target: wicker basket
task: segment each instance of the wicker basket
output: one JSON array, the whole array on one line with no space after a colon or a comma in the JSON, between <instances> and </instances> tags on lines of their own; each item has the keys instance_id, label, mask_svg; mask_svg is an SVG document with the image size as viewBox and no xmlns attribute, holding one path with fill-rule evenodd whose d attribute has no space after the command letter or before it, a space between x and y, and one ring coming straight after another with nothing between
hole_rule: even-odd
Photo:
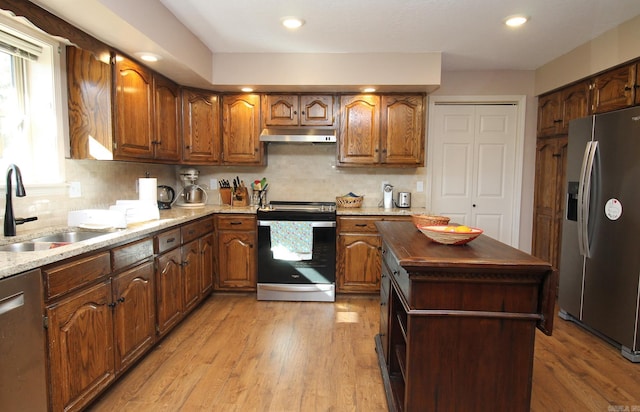
<instances>
[{"instance_id":1,"label":"wicker basket","mask_svg":"<svg viewBox=\"0 0 640 412\"><path fill-rule=\"evenodd\" d=\"M473 240L483 233L483 230L475 228L468 228L468 230L464 232L455 232L449 231L450 227L444 226L423 226L418 228L422 233L434 242L447 245L463 245Z\"/></svg>"},{"instance_id":2,"label":"wicker basket","mask_svg":"<svg viewBox=\"0 0 640 412\"><path fill-rule=\"evenodd\" d=\"M336 197L336 207L345 208L359 208L362 206L363 196L340 196Z\"/></svg>"},{"instance_id":3,"label":"wicker basket","mask_svg":"<svg viewBox=\"0 0 640 412\"><path fill-rule=\"evenodd\" d=\"M413 224L417 227L424 226L445 226L449 224L450 217L419 214L413 214L412 217Z\"/></svg>"}]
</instances>

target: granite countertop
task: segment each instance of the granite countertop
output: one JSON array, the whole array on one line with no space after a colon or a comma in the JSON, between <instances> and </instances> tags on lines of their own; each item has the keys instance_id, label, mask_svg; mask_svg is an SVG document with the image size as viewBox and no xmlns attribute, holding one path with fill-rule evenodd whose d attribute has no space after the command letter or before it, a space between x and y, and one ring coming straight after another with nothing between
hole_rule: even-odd
<instances>
[{"instance_id":1,"label":"granite countertop","mask_svg":"<svg viewBox=\"0 0 640 412\"><path fill-rule=\"evenodd\" d=\"M351 215L354 216L363 215L361 216L370 215L378 215L382 216L386 215L397 216L402 216L406 215L409 216L413 214L427 214L429 213L426 208L397 208L385 209L381 207L368 207L364 208L337 208L337 216L347 216Z\"/></svg>"},{"instance_id":2,"label":"granite countertop","mask_svg":"<svg viewBox=\"0 0 640 412\"><path fill-rule=\"evenodd\" d=\"M171 209L160 211L160 219L130 225L125 229L108 232L88 240L80 241L50 249L40 251L18 252L12 252L0 251L0 279L89 252L118 244L173 227L212 214L226 213L255 214L256 206L236 207L225 205L207 205L203 207L193 208L175 207ZM417 213L427 213L426 208L397 208L387 209L375 207L369 208L337 208L337 216L411 215ZM56 233L72 231L77 228L63 226L56 226L48 228L30 231L20 231L16 237L8 237L0 236L0 246L12 243L27 241L31 239Z\"/></svg>"},{"instance_id":3,"label":"granite countertop","mask_svg":"<svg viewBox=\"0 0 640 412\"><path fill-rule=\"evenodd\" d=\"M125 229L111 231L88 240L81 241L58 247L41 251L17 252L0 251L0 279L82 254L128 241L209 215L216 213L232 213L253 214L257 211L254 206L242 207L233 207L226 205L209 205L198 208L185 208L177 207L167 210L160 210L160 219L141 223L131 224ZM75 228L64 226L58 226L40 230L20 232L16 237L8 237L0 236L0 245L25 241L38 237L61 232L73 231Z\"/></svg>"}]
</instances>

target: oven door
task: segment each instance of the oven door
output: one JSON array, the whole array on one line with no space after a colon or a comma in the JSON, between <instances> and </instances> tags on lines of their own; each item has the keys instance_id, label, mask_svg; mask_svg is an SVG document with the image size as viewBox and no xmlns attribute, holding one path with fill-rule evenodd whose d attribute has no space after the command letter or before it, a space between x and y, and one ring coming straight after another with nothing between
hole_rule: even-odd
<instances>
[{"instance_id":1,"label":"oven door","mask_svg":"<svg viewBox=\"0 0 640 412\"><path fill-rule=\"evenodd\" d=\"M278 221L258 220L258 300L297 300L320 301L335 301L336 231L336 221L319 221L299 222L305 225L309 225L312 229L312 243L310 255L303 258L291 258L291 256L281 256L274 252L274 246L272 240L272 230L278 226Z\"/></svg>"}]
</instances>

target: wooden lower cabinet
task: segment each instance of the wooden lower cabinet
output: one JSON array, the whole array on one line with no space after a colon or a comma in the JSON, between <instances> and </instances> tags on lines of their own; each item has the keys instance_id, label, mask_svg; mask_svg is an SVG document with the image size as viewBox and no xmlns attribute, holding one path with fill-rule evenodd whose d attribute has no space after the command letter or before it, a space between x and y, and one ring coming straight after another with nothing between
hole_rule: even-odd
<instances>
[{"instance_id":1,"label":"wooden lower cabinet","mask_svg":"<svg viewBox=\"0 0 640 412\"><path fill-rule=\"evenodd\" d=\"M109 279L45 308L48 321L48 351L50 366L50 387L51 407L53 411L76 411L82 409L115 379L113 319L113 312L111 308L111 280Z\"/></svg>"},{"instance_id":2,"label":"wooden lower cabinet","mask_svg":"<svg viewBox=\"0 0 640 412\"><path fill-rule=\"evenodd\" d=\"M154 269L153 261L149 260L114 277L112 281L114 316L115 344L115 366L117 375L125 370L155 343L155 310Z\"/></svg>"},{"instance_id":3,"label":"wooden lower cabinet","mask_svg":"<svg viewBox=\"0 0 640 412\"><path fill-rule=\"evenodd\" d=\"M215 289L220 290L234 290L255 291L257 279L257 224L255 215L217 215L216 222L218 257L218 265L216 274Z\"/></svg>"},{"instance_id":4,"label":"wooden lower cabinet","mask_svg":"<svg viewBox=\"0 0 640 412\"><path fill-rule=\"evenodd\" d=\"M381 239L375 225L376 222L394 220L410 220L409 216L367 216L359 217L350 216L346 217L338 217L337 222L338 237L337 242L337 262L336 267L337 291L345 293L376 293L380 290L381 268Z\"/></svg>"},{"instance_id":5,"label":"wooden lower cabinet","mask_svg":"<svg viewBox=\"0 0 640 412\"><path fill-rule=\"evenodd\" d=\"M200 278L201 272L199 242L198 240L194 240L182 246L181 250L182 254L182 270L184 297L184 311L187 312L194 308L200 299L201 283Z\"/></svg>"},{"instance_id":6,"label":"wooden lower cabinet","mask_svg":"<svg viewBox=\"0 0 640 412\"><path fill-rule=\"evenodd\" d=\"M564 183L566 172L566 161L568 141L567 136L560 136L551 138L538 139L537 146L534 194L534 210L532 254L551 263L554 267L559 268L562 224L564 212L564 199L566 190Z\"/></svg>"},{"instance_id":7,"label":"wooden lower cabinet","mask_svg":"<svg viewBox=\"0 0 640 412\"><path fill-rule=\"evenodd\" d=\"M154 277L153 263L150 254L137 256L136 262L119 272L109 273L108 253L101 252L91 256L81 258L44 268L43 274L47 283L53 286L62 281L72 293L54 293L52 299L45 300L46 308L48 343L50 394L50 404L53 411L73 411L82 409L114 380L118 374L125 370L155 343ZM112 250L111 261L118 262L118 252L122 251L123 255L132 256L132 251L140 252L149 240L143 240ZM58 290L50 287L49 292Z\"/></svg>"},{"instance_id":8,"label":"wooden lower cabinet","mask_svg":"<svg viewBox=\"0 0 640 412\"><path fill-rule=\"evenodd\" d=\"M167 332L181 320L183 312L183 302L181 266L181 250L178 248L156 257L156 289L157 331L159 335L163 335Z\"/></svg>"}]
</instances>

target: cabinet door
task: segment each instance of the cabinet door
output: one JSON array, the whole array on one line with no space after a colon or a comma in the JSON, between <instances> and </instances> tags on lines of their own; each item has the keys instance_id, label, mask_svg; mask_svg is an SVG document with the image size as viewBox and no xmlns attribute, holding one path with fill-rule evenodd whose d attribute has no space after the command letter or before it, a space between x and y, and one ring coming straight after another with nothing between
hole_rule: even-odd
<instances>
[{"instance_id":1,"label":"cabinet door","mask_svg":"<svg viewBox=\"0 0 640 412\"><path fill-rule=\"evenodd\" d=\"M153 105L153 94L152 71L122 56L118 56L115 65L115 124L115 158L151 159L153 155L153 128L154 124Z\"/></svg>"},{"instance_id":2,"label":"cabinet door","mask_svg":"<svg viewBox=\"0 0 640 412\"><path fill-rule=\"evenodd\" d=\"M183 309L183 285L181 271L181 249L177 248L158 257L156 263L156 302L157 324L157 330L160 335L164 334L182 319Z\"/></svg>"},{"instance_id":3,"label":"cabinet door","mask_svg":"<svg viewBox=\"0 0 640 412\"><path fill-rule=\"evenodd\" d=\"M194 240L182 246L182 269L184 293L184 306L185 312L190 310L199 302L201 286L200 271L200 262L201 258L199 248L199 240Z\"/></svg>"},{"instance_id":4,"label":"cabinet door","mask_svg":"<svg viewBox=\"0 0 640 412\"><path fill-rule=\"evenodd\" d=\"M403 165L416 166L424 164L424 105L422 96L403 96L382 96L381 105L381 142L382 148L381 163L392 165Z\"/></svg>"},{"instance_id":5,"label":"cabinet door","mask_svg":"<svg viewBox=\"0 0 640 412\"><path fill-rule=\"evenodd\" d=\"M381 240L378 234L341 234L338 237L338 243L337 247L340 252L337 266L338 270L338 290L342 292L344 291L363 292L375 292L379 291L380 285L381 261Z\"/></svg>"},{"instance_id":6,"label":"cabinet door","mask_svg":"<svg viewBox=\"0 0 640 412\"><path fill-rule=\"evenodd\" d=\"M561 92L555 92L541 97L539 97L538 106L538 120L537 133L538 137L545 137L557 135L562 124L561 100Z\"/></svg>"},{"instance_id":7,"label":"cabinet door","mask_svg":"<svg viewBox=\"0 0 640 412\"><path fill-rule=\"evenodd\" d=\"M213 93L190 89L183 89L182 99L183 107L183 162L191 164L220 164L221 145L220 138L220 116L219 97Z\"/></svg>"},{"instance_id":8,"label":"cabinet door","mask_svg":"<svg viewBox=\"0 0 640 412\"><path fill-rule=\"evenodd\" d=\"M557 268L559 263L562 221L564 212L564 180L566 172L566 166L567 136L548 139L539 139L537 145L536 168L534 196L534 212L532 254L550 263Z\"/></svg>"},{"instance_id":9,"label":"cabinet door","mask_svg":"<svg viewBox=\"0 0 640 412\"><path fill-rule=\"evenodd\" d=\"M265 95L264 98L265 102L264 107L264 122L265 126L299 126L299 96L295 95Z\"/></svg>"},{"instance_id":10,"label":"cabinet door","mask_svg":"<svg viewBox=\"0 0 640 412\"><path fill-rule=\"evenodd\" d=\"M584 117L589 115L589 86L588 82L582 82L562 90L561 93L562 117L562 126L558 133L563 134L568 134L569 130L569 122L575 119Z\"/></svg>"},{"instance_id":11,"label":"cabinet door","mask_svg":"<svg viewBox=\"0 0 640 412\"><path fill-rule=\"evenodd\" d=\"M341 164L350 165L369 165L378 163L380 159L380 135L379 114L380 100L379 96L369 95L359 95L355 96L341 96L341 109L340 132L338 151L338 160Z\"/></svg>"},{"instance_id":12,"label":"cabinet door","mask_svg":"<svg viewBox=\"0 0 640 412\"><path fill-rule=\"evenodd\" d=\"M114 316L115 334L115 361L116 373L122 372L147 351L155 343L155 312L154 269L152 260L133 268L118 275L113 279L113 299L115 306Z\"/></svg>"},{"instance_id":13,"label":"cabinet door","mask_svg":"<svg viewBox=\"0 0 640 412\"><path fill-rule=\"evenodd\" d=\"M634 104L636 105L640 105L640 63L635 64L635 70L636 76L634 86L634 91L635 99Z\"/></svg>"},{"instance_id":14,"label":"cabinet door","mask_svg":"<svg viewBox=\"0 0 640 412\"><path fill-rule=\"evenodd\" d=\"M50 384L52 411L70 410L80 410L115 379L113 336L113 312L111 306L111 285L110 280L89 288L55 304L48 306L46 310L49 321L48 332L48 345L50 368Z\"/></svg>"},{"instance_id":15,"label":"cabinet door","mask_svg":"<svg viewBox=\"0 0 640 412\"><path fill-rule=\"evenodd\" d=\"M70 150L72 159L91 159L108 160L113 158L112 146L113 140L111 91L112 83L112 74L110 64L102 62L95 57L92 53L73 46L67 46L67 76Z\"/></svg>"},{"instance_id":16,"label":"cabinet door","mask_svg":"<svg viewBox=\"0 0 640 412\"><path fill-rule=\"evenodd\" d=\"M217 289L230 289L255 290L256 286L256 250L254 246L256 243L256 231L218 231L218 262L219 266L217 284Z\"/></svg>"},{"instance_id":17,"label":"cabinet door","mask_svg":"<svg viewBox=\"0 0 640 412\"><path fill-rule=\"evenodd\" d=\"M158 75L154 75L155 121L155 138L153 141L155 159L176 162L180 161L181 157L181 127L180 123L181 115L181 99L178 85L170 80Z\"/></svg>"},{"instance_id":18,"label":"cabinet door","mask_svg":"<svg viewBox=\"0 0 640 412\"><path fill-rule=\"evenodd\" d=\"M209 294L213 288L214 264L215 246L213 233L199 239L199 250L201 257L201 296L203 297Z\"/></svg>"},{"instance_id":19,"label":"cabinet door","mask_svg":"<svg viewBox=\"0 0 640 412\"><path fill-rule=\"evenodd\" d=\"M300 126L332 126L334 123L334 95L300 95Z\"/></svg>"},{"instance_id":20,"label":"cabinet door","mask_svg":"<svg viewBox=\"0 0 640 412\"><path fill-rule=\"evenodd\" d=\"M636 64L621 67L617 69L608 71L594 78L593 83L593 113L602 113L628 107L634 104L635 92L634 88L636 75Z\"/></svg>"},{"instance_id":21,"label":"cabinet door","mask_svg":"<svg viewBox=\"0 0 640 412\"><path fill-rule=\"evenodd\" d=\"M248 164L261 165L263 162L264 152L263 146L259 140L261 119L260 100L260 95L251 94L249 95L229 95L223 97L223 113L222 158L224 164Z\"/></svg>"}]
</instances>

